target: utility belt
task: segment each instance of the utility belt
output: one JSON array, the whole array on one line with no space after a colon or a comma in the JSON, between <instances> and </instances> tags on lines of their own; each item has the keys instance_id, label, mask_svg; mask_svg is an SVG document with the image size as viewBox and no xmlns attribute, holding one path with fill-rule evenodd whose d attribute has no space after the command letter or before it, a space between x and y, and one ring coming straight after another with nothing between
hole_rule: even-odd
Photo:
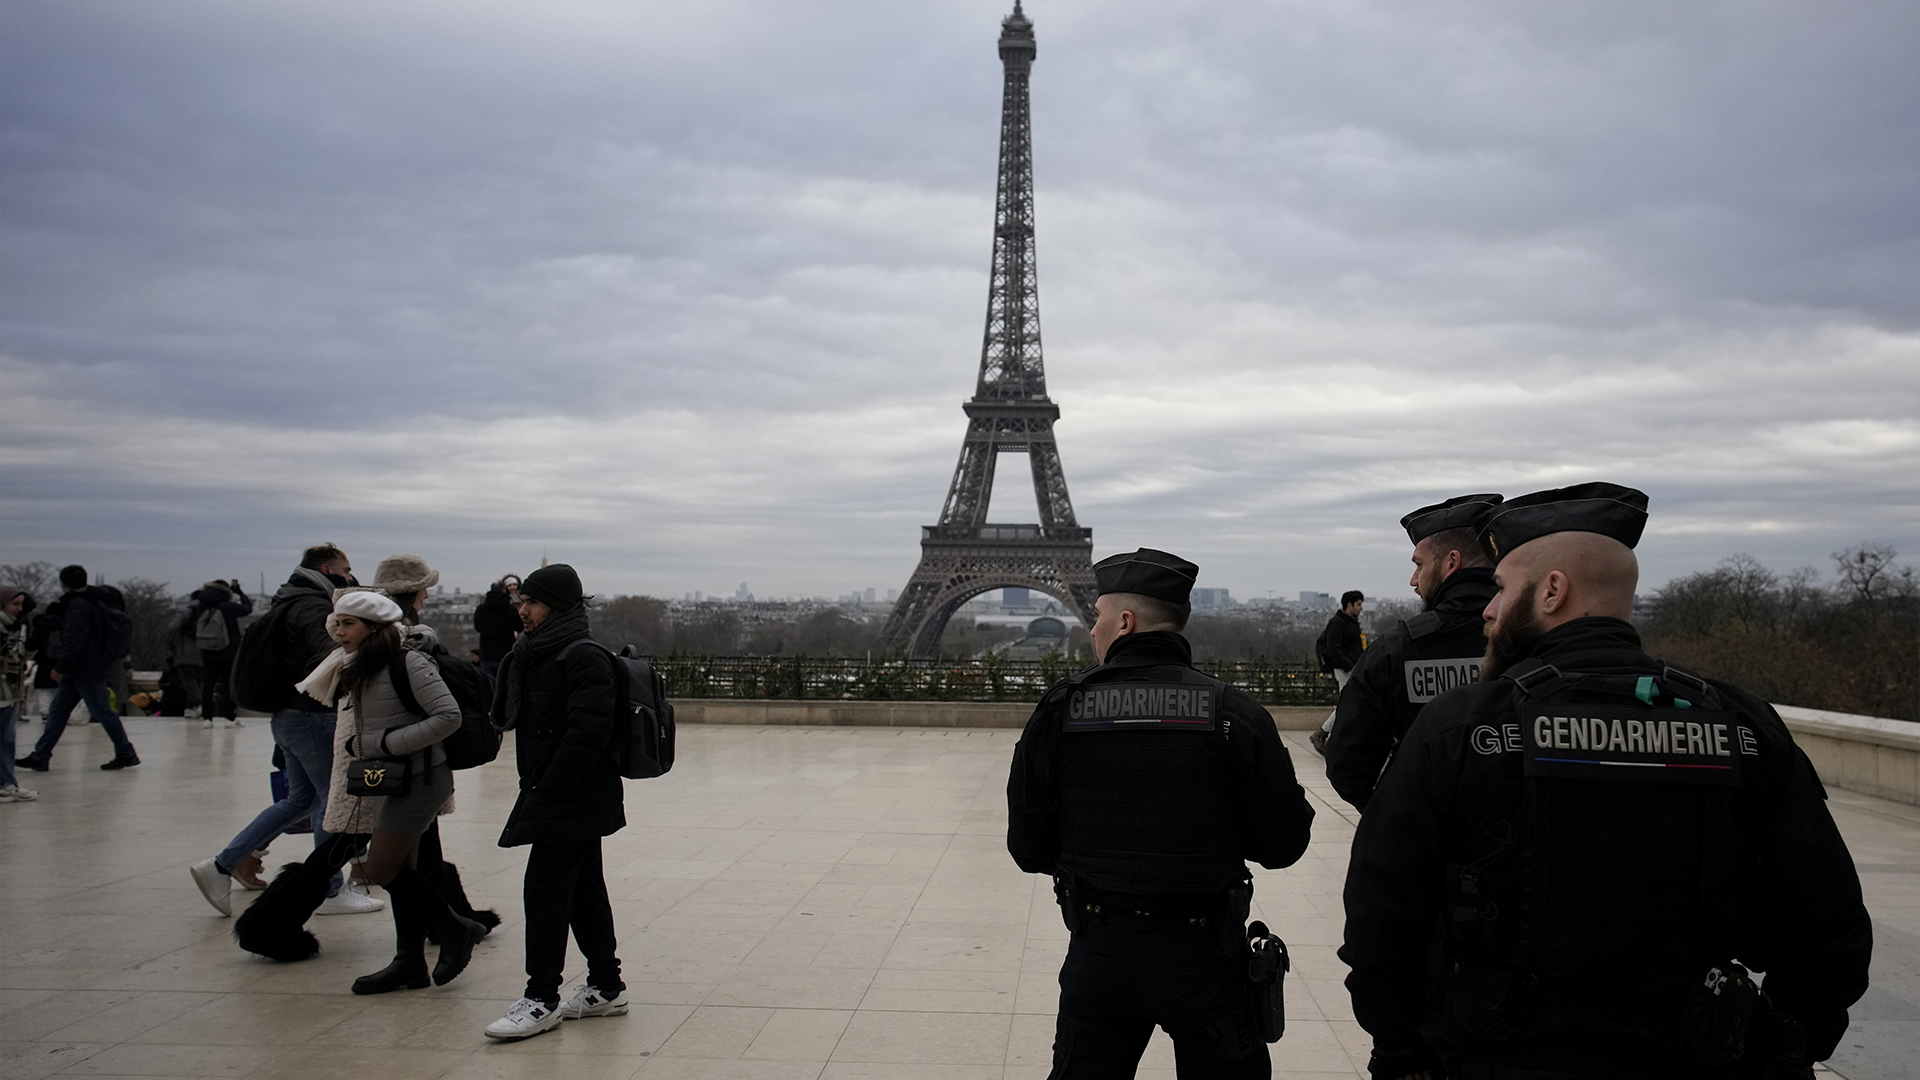
<instances>
[{"instance_id":1,"label":"utility belt","mask_svg":"<svg viewBox=\"0 0 1920 1080\"><path fill-rule=\"evenodd\" d=\"M1691 987L1681 1015L1681 1043L1708 1075L1737 1080L1811 1080L1813 1075L1804 1028L1797 1018L1776 1010L1742 965L1729 961L1710 967ZM1535 975L1522 969L1463 961L1456 964L1446 1013L1452 1038L1470 1045L1495 1045L1521 1038L1534 1022L1542 984Z\"/></svg>"},{"instance_id":2,"label":"utility belt","mask_svg":"<svg viewBox=\"0 0 1920 1080\"><path fill-rule=\"evenodd\" d=\"M1086 881L1069 874L1055 874L1054 888L1066 928L1075 935L1092 926L1109 926L1139 933L1163 933L1211 940L1219 956L1247 962L1251 1012L1264 1042L1275 1043L1284 1035L1285 1023L1282 985L1290 966L1288 947L1261 922L1246 925L1253 889L1250 881L1236 883L1211 895L1159 895L1119 893L1091 888Z\"/></svg>"}]
</instances>

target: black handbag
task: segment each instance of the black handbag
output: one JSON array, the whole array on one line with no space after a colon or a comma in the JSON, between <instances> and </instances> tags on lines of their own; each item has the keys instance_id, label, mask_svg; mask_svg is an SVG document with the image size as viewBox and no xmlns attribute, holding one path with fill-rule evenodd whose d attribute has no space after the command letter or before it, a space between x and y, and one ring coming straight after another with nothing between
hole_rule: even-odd
<instances>
[{"instance_id":1,"label":"black handbag","mask_svg":"<svg viewBox=\"0 0 1920 1080\"><path fill-rule=\"evenodd\" d=\"M407 794L411 788L410 760L403 758L361 758L349 760L347 764L347 794L355 796L399 796Z\"/></svg>"},{"instance_id":2,"label":"black handbag","mask_svg":"<svg viewBox=\"0 0 1920 1080\"><path fill-rule=\"evenodd\" d=\"M350 759L347 763L347 794L355 796L404 796L411 790L411 758L367 757ZM355 708L356 739L364 745L364 731L361 726L359 709Z\"/></svg>"}]
</instances>

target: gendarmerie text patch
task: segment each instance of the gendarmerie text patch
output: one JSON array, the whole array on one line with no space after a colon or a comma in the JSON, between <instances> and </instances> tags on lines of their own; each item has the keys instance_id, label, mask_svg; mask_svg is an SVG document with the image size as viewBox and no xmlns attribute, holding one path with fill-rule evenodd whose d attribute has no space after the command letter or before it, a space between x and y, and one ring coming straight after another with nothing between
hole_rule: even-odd
<instances>
[{"instance_id":1,"label":"gendarmerie text patch","mask_svg":"<svg viewBox=\"0 0 1920 1080\"><path fill-rule=\"evenodd\" d=\"M1691 784L1738 784L1741 760L1754 743L1733 714L1690 709L1624 707L1529 702L1520 712L1525 774L1532 776Z\"/></svg>"},{"instance_id":2,"label":"gendarmerie text patch","mask_svg":"<svg viewBox=\"0 0 1920 1080\"><path fill-rule=\"evenodd\" d=\"M1217 703L1213 689L1189 684L1159 684L1125 683L1090 686L1070 691L1064 730L1072 732L1107 730L1177 729L1194 730L1216 730Z\"/></svg>"},{"instance_id":3,"label":"gendarmerie text patch","mask_svg":"<svg viewBox=\"0 0 1920 1080\"><path fill-rule=\"evenodd\" d=\"M1427 703L1440 693L1478 682L1481 657L1467 657L1404 661L1403 666L1408 701L1414 703Z\"/></svg>"}]
</instances>

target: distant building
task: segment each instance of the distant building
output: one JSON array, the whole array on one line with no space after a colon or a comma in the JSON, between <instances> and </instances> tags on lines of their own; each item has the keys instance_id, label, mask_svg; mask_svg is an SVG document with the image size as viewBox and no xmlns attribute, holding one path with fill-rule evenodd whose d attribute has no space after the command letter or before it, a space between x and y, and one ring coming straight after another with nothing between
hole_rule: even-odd
<instances>
[{"instance_id":1,"label":"distant building","mask_svg":"<svg viewBox=\"0 0 1920 1080\"><path fill-rule=\"evenodd\" d=\"M1300 591L1298 602L1302 607L1319 610L1331 610L1337 606L1332 595L1324 592Z\"/></svg>"},{"instance_id":2,"label":"distant building","mask_svg":"<svg viewBox=\"0 0 1920 1080\"><path fill-rule=\"evenodd\" d=\"M1051 654L1065 655L1067 651L1068 626L1062 619L1044 616L1032 620L1028 623L1025 637L996 647L991 651L1007 659L1036 660Z\"/></svg>"},{"instance_id":3,"label":"distant building","mask_svg":"<svg viewBox=\"0 0 1920 1080\"><path fill-rule=\"evenodd\" d=\"M1193 588L1190 594L1190 602L1194 613L1214 613L1231 608L1234 603L1227 588Z\"/></svg>"},{"instance_id":4,"label":"distant building","mask_svg":"<svg viewBox=\"0 0 1920 1080\"><path fill-rule=\"evenodd\" d=\"M1008 608L1024 608L1030 604L1030 590L1025 587L1015 587L1009 586L1002 589L1002 605Z\"/></svg>"}]
</instances>

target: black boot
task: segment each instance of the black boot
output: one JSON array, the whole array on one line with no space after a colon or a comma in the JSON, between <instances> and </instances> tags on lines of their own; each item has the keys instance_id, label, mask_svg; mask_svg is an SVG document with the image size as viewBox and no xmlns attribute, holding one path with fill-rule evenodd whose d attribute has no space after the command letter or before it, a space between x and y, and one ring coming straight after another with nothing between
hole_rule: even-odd
<instances>
[{"instance_id":1,"label":"black boot","mask_svg":"<svg viewBox=\"0 0 1920 1080\"><path fill-rule=\"evenodd\" d=\"M391 963L380 971L356 979L351 988L353 993L360 995L380 994L400 990L422 989L432 984L424 954L425 936L416 911L401 895L390 893L390 903L396 931L396 952Z\"/></svg>"},{"instance_id":2,"label":"black boot","mask_svg":"<svg viewBox=\"0 0 1920 1080\"><path fill-rule=\"evenodd\" d=\"M307 921L325 900L333 870L323 859L310 858L306 863L289 863L235 921L233 935L244 950L276 960L289 962L309 959L319 951L319 941L304 928Z\"/></svg>"},{"instance_id":3,"label":"black boot","mask_svg":"<svg viewBox=\"0 0 1920 1080\"><path fill-rule=\"evenodd\" d=\"M489 932L500 924L501 920L498 914L490 909L474 909L466 894L456 865L442 860L429 864L423 859L419 869L446 901L455 914L480 925ZM429 939L435 944L439 944L437 935L429 931Z\"/></svg>"},{"instance_id":4,"label":"black boot","mask_svg":"<svg viewBox=\"0 0 1920 1080\"><path fill-rule=\"evenodd\" d=\"M459 975L469 962L475 945L487 934L487 928L456 914L429 881L415 868L404 867L386 887L388 894L419 912L422 925L432 930L440 944L440 953L432 972L432 980L437 985L445 985Z\"/></svg>"}]
</instances>

